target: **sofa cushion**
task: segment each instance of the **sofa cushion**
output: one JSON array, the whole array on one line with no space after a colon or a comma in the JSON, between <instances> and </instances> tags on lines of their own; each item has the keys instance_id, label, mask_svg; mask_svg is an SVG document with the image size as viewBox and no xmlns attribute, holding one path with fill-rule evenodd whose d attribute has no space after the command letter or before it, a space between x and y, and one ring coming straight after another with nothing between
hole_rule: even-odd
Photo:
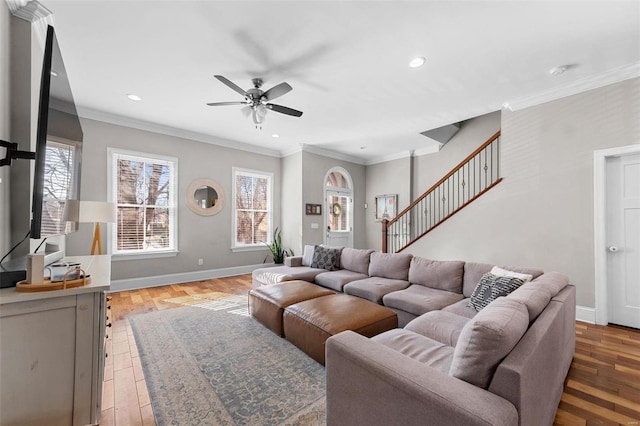
<instances>
[{"instance_id":1,"label":"sofa cushion","mask_svg":"<svg viewBox=\"0 0 640 426\"><path fill-rule=\"evenodd\" d=\"M526 306L529 316L529 322L531 323L535 320L548 304L551 299L551 291L545 285L537 285L531 282L527 282L507 296L509 298L513 300L519 301Z\"/></svg>"},{"instance_id":2,"label":"sofa cushion","mask_svg":"<svg viewBox=\"0 0 640 426\"><path fill-rule=\"evenodd\" d=\"M301 280L313 283L315 276L322 272L326 272L322 269L319 269L301 266L299 267L277 266L275 267L255 269L252 273L253 282L257 281L263 285L269 285L292 280Z\"/></svg>"},{"instance_id":3,"label":"sofa cushion","mask_svg":"<svg viewBox=\"0 0 640 426\"><path fill-rule=\"evenodd\" d=\"M366 299L381 305L383 296L389 293L407 288L409 286L409 282L404 280L391 279L378 277L371 277L364 279L350 282L343 287L344 293Z\"/></svg>"},{"instance_id":4,"label":"sofa cushion","mask_svg":"<svg viewBox=\"0 0 640 426\"><path fill-rule=\"evenodd\" d=\"M316 248L312 245L305 245L303 250L302 261L302 266L306 266L311 267L312 262L315 249Z\"/></svg>"},{"instance_id":5,"label":"sofa cushion","mask_svg":"<svg viewBox=\"0 0 640 426\"><path fill-rule=\"evenodd\" d=\"M380 334L370 339L391 348L428 366L436 369L444 373L448 373L453 356L454 348L413 332L402 329L395 329Z\"/></svg>"},{"instance_id":6,"label":"sofa cushion","mask_svg":"<svg viewBox=\"0 0 640 426\"><path fill-rule=\"evenodd\" d=\"M472 384L486 389L489 385L497 366L513 348L525 333L529 324L529 316L526 308L522 303L501 296L490 304L465 325L459 336L455 349L450 370L451 375Z\"/></svg>"},{"instance_id":7,"label":"sofa cushion","mask_svg":"<svg viewBox=\"0 0 640 426\"><path fill-rule=\"evenodd\" d=\"M490 272L494 265L485 263L465 262L463 284L463 293L465 297L470 297L474 290L480 279L485 273ZM503 269L516 272L532 275L534 280L539 276L543 274L543 271L539 269L516 267L503 267Z\"/></svg>"},{"instance_id":8,"label":"sofa cushion","mask_svg":"<svg viewBox=\"0 0 640 426\"><path fill-rule=\"evenodd\" d=\"M311 267L314 268L324 269L328 271L332 271L340 269L339 257L340 259L340 248L333 248L316 245L314 248L314 252Z\"/></svg>"},{"instance_id":9,"label":"sofa cushion","mask_svg":"<svg viewBox=\"0 0 640 426\"><path fill-rule=\"evenodd\" d=\"M469 298L465 298L451 305L444 307L442 311L451 313L468 318L473 318L478 312L473 308L469 306Z\"/></svg>"},{"instance_id":10,"label":"sofa cushion","mask_svg":"<svg viewBox=\"0 0 640 426\"><path fill-rule=\"evenodd\" d=\"M306 266L302 264L303 258L302 260L302 256L288 256L284 258L284 266L293 267ZM308 266L310 265L305 265Z\"/></svg>"},{"instance_id":11,"label":"sofa cushion","mask_svg":"<svg viewBox=\"0 0 640 426\"><path fill-rule=\"evenodd\" d=\"M319 285L339 291L343 291L343 287L348 283L354 281L368 278L368 275L344 269L327 272L322 272L315 277L315 283Z\"/></svg>"},{"instance_id":12,"label":"sofa cushion","mask_svg":"<svg viewBox=\"0 0 640 426\"><path fill-rule=\"evenodd\" d=\"M419 285L411 284L408 288L390 293L383 296L383 304L388 307L402 310L415 315L421 315L427 312L441 309L462 299L462 294L445 291Z\"/></svg>"},{"instance_id":13,"label":"sofa cushion","mask_svg":"<svg viewBox=\"0 0 640 426\"><path fill-rule=\"evenodd\" d=\"M470 321L470 319L453 313L440 310L436 310L422 315L408 323L403 329L408 330L455 348L460 334L465 325Z\"/></svg>"},{"instance_id":14,"label":"sofa cushion","mask_svg":"<svg viewBox=\"0 0 640 426\"><path fill-rule=\"evenodd\" d=\"M536 278L531 282L537 285L543 286L549 290L552 298L556 296L560 291L566 287L569 283L568 277L566 275L556 272L548 272Z\"/></svg>"},{"instance_id":15,"label":"sofa cushion","mask_svg":"<svg viewBox=\"0 0 640 426\"><path fill-rule=\"evenodd\" d=\"M513 271L501 268L497 266L493 266L490 272L494 275L504 277L513 277L522 279L525 282L531 281L534 277L530 274L526 274Z\"/></svg>"},{"instance_id":16,"label":"sofa cushion","mask_svg":"<svg viewBox=\"0 0 640 426\"><path fill-rule=\"evenodd\" d=\"M372 277L379 277L407 281L410 263L413 256L411 254L397 253L385 253L375 252L371 254L368 275Z\"/></svg>"},{"instance_id":17,"label":"sofa cushion","mask_svg":"<svg viewBox=\"0 0 640 426\"><path fill-rule=\"evenodd\" d=\"M409 280L411 284L416 284L436 289L462 294L462 287L464 271L464 262L460 261L440 261L432 260L420 257L413 257L410 264L409 275Z\"/></svg>"},{"instance_id":18,"label":"sofa cushion","mask_svg":"<svg viewBox=\"0 0 640 426\"><path fill-rule=\"evenodd\" d=\"M356 249L344 247L340 256L340 265L342 269L344 269L363 274L368 274L371 253L373 253L373 250Z\"/></svg>"},{"instance_id":19,"label":"sofa cushion","mask_svg":"<svg viewBox=\"0 0 640 426\"><path fill-rule=\"evenodd\" d=\"M514 277L503 277L494 275L490 273L485 273L473 292L469 301L469 306L473 307L478 312L500 296L506 296L519 287L525 282L522 279Z\"/></svg>"}]
</instances>

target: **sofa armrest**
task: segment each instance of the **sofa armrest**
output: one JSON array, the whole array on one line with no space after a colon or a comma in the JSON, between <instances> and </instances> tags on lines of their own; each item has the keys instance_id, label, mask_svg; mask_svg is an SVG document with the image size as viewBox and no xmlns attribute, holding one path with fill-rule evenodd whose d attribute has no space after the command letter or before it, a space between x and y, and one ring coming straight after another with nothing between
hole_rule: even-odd
<instances>
[{"instance_id":1,"label":"sofa armrest","mask_svg":"<svg viewBox=\"0 0 640 426\"><path fill-rule=\"evenodd\" d=\"M514 406L506 400L485 390L431 368L387 347L351 331L345 331L329 338L326 343L326 373L327 425L387 425L391 424L414 425L451 425L455 424L493 426L518 424L518 414Z\"/></svg>"},{"instance_id":2,"label":"sofa armrest","mask_svg":"<svg viewBox=\"0 0 640 426\"><path fill-rule=\"evenodd\" d=\"M293 267L297 267L302 266L302 256L291 256L289 257L285 257L284 261L284 265L286 266Z\"/></svg>"}]
</instances>

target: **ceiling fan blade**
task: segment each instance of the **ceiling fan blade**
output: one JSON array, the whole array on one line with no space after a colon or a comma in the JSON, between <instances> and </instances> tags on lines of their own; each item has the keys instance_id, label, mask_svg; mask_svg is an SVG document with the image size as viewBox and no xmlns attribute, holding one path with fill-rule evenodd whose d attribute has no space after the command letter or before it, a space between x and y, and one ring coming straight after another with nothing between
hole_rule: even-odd
<instances>
[{"instance_id":1,"label":"ceiling fan blade","mask_svg":"<svg viewBox=\"0 0 640 426\"><path fill-rule=\"evenodd\" d=\"M241 95L246 97L247 95L246 91L241 88L223 76L219 75L214 75L214 77L227 86Z\"/></svg>"},{"instance_id":2,"label":"ceiling fan blade","mask_svg":"<svg viewBox=\"0 0 640 426\"><path fill-rule=\"evenodd\" d=\"M266 107L271 110L284 114L293 116L298 117L302 116L303 112L294 109L279 105L275 104L272 104L268 103L270 104L265 104Z\"/></svg>"},{"instance_id":3,"label":"ceiling fan blade","mask_svg":"<svg viewBox=\"0 0 640 426\"><path fill-rule=\"evenodd\" d=\"M217 106L236 105L244 105L248 103L245 101L231 101L229 102L217 102L207 103L208 106Z\"/></svg>"},{"instance_id":4,"label":"ceiling fan blade","mask_svg":"<svg viewBox=\"0 0 640 426\"><path fill-rule=\"evenodd\" d=\"M292 90L292 87L288 83L284 82L271 88L261 95L268 101L272 100L285 94Z\"/></svg>"}]
</instances>

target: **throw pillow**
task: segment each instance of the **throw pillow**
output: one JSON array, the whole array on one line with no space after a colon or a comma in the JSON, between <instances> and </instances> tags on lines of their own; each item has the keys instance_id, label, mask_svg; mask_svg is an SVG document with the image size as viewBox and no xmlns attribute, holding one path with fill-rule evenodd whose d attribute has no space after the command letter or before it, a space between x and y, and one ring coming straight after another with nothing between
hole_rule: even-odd
<instances>
[{"instance_id":1,"label":"throw pillow","mask_svg":"<svg viewBox=\"0 0 640 426\"><path fill-rule=\"evenodd\" d=\"M313 259L314 251L314 246L310 245L305 245L304 248L302 259L302 266L305 266L310 267L312 263Z\"/></svg>"},{"instance_id":2,"label":"throw pillow","mask_svg":"<svg viewBox=\"0 0 640 426\"><path fill-rule=\"evenodd\" d=\"M330 271L339 270L339 263L340 249L335 248L331 248L315 245L314 252L311 267L314 268L324 269Z\"/></svg>"},{"instance_id":3,"label":"throw pillow","mask_svg":"<svg viewBox=\"0 0 640 426\"><path fill-rule=\"evenodd\" d=\"M520 273L504 269L497 266L494 266L490 272L496 276L509 277L521 278L524 282L532 281L533 276L529 274Z\"/></svg>"},{"instance_id":4,"label":"throw pillow","mask_svg":"<svg viewBox=\"0 0 640 426\"><path fill-rule=\"evenodd\" d=\"M495 275L489 272L489 273L484 274L476 286L470 298L468 305L473 308L478 312L500 296L505 296L524 284L524 279L513 277L503 277Z\"/></svg>"}]
</instances>

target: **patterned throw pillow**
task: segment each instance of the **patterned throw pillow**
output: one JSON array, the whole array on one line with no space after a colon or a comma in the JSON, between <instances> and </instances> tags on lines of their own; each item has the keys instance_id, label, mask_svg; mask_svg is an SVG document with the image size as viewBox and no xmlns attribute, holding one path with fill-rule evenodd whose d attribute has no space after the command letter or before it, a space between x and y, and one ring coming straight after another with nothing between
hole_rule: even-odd
<instances>
[{"instance_id":1,"label":"patterned throw pillow","mask_svg":"<svg viewBox=\"0 0 640 426\"><path fill-rule=\"evenodd\" d=\"M526 282L523 279L515 277L507 277L494 275L491 272L484 274L476 286L469 300L468 306L473 308L478 312L500 296L506 296Z\"/></svg>"},{"instance_id":2,"label":"patterned throw pillow","mask_svg":"<svg viewBox=\"0 0 640 426\"><path fill-rule=\"evenodd\" d=\"M311 265L312 268L317 268L324 269L330 271L339 270L339 263L340 249L324 247L322 246L316 245L314 249L313 259Z\"/></svg>"}]
</instances>

